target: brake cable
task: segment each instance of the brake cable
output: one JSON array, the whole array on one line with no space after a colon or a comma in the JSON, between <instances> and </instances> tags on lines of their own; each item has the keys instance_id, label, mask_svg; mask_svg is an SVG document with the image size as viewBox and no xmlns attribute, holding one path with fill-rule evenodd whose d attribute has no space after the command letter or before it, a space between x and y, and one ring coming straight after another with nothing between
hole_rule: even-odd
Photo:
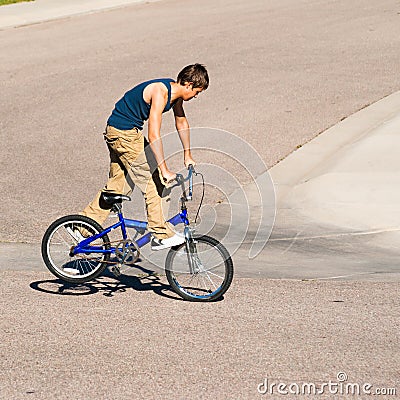
<instances>
[{"instance_id":1,"label":"brake cable","mask_svg":"<svg viewBox=\"0 0 400 400\"><path fill-rule=\"evenodd\" d=\"M205 193L205 186L204 177L202 173L196 172L195 171L193 172L195 176L200 175L202 178L202 196L199 205L194 222L194 224L196 224L203 201Z\"/></svg>"}]
</instances>

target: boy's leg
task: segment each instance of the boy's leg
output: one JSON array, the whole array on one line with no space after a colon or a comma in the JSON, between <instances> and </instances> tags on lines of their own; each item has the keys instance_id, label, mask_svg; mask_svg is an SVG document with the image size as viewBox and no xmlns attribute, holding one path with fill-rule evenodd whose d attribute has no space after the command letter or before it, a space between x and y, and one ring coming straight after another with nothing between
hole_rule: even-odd
<instances>
[{"instance_id":1,"label":"boy's leg","mask_svg":"<svg viewBox=\"0 0 400 400\"><path fill-rule=\"evenodd\" d=\"M158 174L158 168L152 175L151 169L145 155L144 150L137 160L131 164L130 175L134 183L142 192L144 196L146 207L149 230L159 239L166 239L175 235L171 225L166 220L168 213L170 198L167 191L160 189L160 186L155 183L155 178Z\"/></svg>"},{"instance_id":2,"label":"boy's leg","mask_svg":"<svg viewBox=\"0 0 400 400\"><path fill-rule=\"evenodd\" d=\"M112 141L108 143L116 153L134 183L142 192L145 199L149 230L159 239L165 239L176 235L170 224L166 222L164 216L168 215L168 209L169 199L168 192L164 190L158 184L158 188L154 181L149 163L154 164L150 157L146 157L145 146L145 138L139 130L123 131L107 126L107 136ZM154 176L158 175L158 168L155 168ZM148 153L152 155L150 147Z\"/></svg>"},{"instance_id":3,"label":"boy's leg","mask_svg":"<svg viewBox=\"0 0 400 400\"><path fill-rule=\"evenodd\" d=\"M99 191L94 198L80 214L90 217L96 221L101 225L105 221L109 214L111 209L111 206L107 204L102 200L101 195L102 192L110 192L124 194L127 192L125 188L127 184L126 179L127 171L117 155L110 145L108 145L110 156L110 165L109 178L104 188Z\"/></svg>"}]
</instances>

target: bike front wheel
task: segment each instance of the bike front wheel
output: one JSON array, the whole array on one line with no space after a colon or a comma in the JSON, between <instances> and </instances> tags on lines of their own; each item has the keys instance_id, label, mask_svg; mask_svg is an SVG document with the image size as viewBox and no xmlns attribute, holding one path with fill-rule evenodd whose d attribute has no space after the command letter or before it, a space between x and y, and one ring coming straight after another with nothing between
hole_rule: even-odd
<instances>
[{"instance_id":1,"label":"bike front wheel","mask_svg":"<svg viewBox=\"0 0 400 400\"><path fill-rule=\"evenodd\" d=\"M61 218L52 223L45 233L42 242L42 257L47 267L54 275L63 280L72 283L81 283L90 281L99 276L105 269L110 258L110 254L100 252L110 248L109 236L105 235L92 242L88 246L96 251L92 253L86 253L71 255L71 251L83 237L82 232L86 236L92 236L103 231L103 228L95 221L85 216L79 215L70 215Z\"/></svg>"},{"instance_id":2,"label":"bike front wheel","mask_svg":"<svg viewBox=\"0 0 400 400\"><path fill-rule=\"evenodd\" d=\"M167 279L173 290L183 298L192 301L214 301L221 297L230 287L233 277L233 263L229 253L225 247L218 241L210 236L194 236L192 240L171 249L167 255L165 266Z\"/></svg>"}]
</instances>

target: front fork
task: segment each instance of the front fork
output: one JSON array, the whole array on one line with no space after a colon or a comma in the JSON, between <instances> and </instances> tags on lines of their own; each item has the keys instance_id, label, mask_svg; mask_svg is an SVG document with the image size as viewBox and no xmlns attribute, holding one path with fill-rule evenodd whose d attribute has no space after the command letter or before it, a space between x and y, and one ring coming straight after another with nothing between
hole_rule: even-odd
<instances>
[{"instance_id":1,"label":"front fork","mask_svg":"<svg viewBox=\"0 0 400 400\"><path fill-rule=\"evenodd\" d=\"M197 249L196 242L194 238L194 228L190 227L189 221L187 217L187 213L186 202L188 199L184 191L181 200L181 218L185 225L184 231L186 251L188 259L189 269L190 274L195 274L199 272L201 268L200 260L197 253Z\"/></svg>"},{"instance_id":2,"label":"front fork","mask_svg":"<svg viewBox=\"0 0 400 400\"><path fill-rule=\"evenodd\" d=\"M194 229L187 225L186 225L184 229L184 235L186 240L185 243L188 260L190 274L194 274L199 272L199 259L197 253L197 249L196 242L193 236L194 230Z\"/></svg>"}]
</instances>

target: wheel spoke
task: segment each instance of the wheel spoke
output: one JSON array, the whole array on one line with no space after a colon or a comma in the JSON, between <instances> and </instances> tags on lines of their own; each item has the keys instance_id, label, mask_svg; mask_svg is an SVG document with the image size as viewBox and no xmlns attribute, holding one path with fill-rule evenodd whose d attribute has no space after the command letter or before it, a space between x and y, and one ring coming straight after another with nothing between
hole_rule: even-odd
<instances>
[{"instance_id":1,"label":"wheel spoke","mask_svg":"<svg viewBox=\"0 0 400 400\"><path fill-rule=\"evenodd\" d=\"M205 291L205 292L209 292L209 290L206 284L206 282L202 274L199 274L201 280L203 284Z\"/></svg>"},{"instance_id":2,"label":"wheel spoke","mask_svg":"<svg viewBox=\"0 0 400 400\"><path fill-rule=\"evenodd\" d=\"M205 272L207 278L210 282L213 287L214 287L214 291L218 289L217 288L214 283L211 279L207 271L206 274Z\"/></svg>"},{"instance_id":3,"label":"wheel spoke","mask_svg":"<svg viewBox=\"0 0 400 400\"><path fill-rule=\"evenodd\" d=\"M209 270L205 272L208 274L210 274L215 276L221 279L222 281L224 278L224 277L214 273Z\"/></svg>"}]
</instances>

